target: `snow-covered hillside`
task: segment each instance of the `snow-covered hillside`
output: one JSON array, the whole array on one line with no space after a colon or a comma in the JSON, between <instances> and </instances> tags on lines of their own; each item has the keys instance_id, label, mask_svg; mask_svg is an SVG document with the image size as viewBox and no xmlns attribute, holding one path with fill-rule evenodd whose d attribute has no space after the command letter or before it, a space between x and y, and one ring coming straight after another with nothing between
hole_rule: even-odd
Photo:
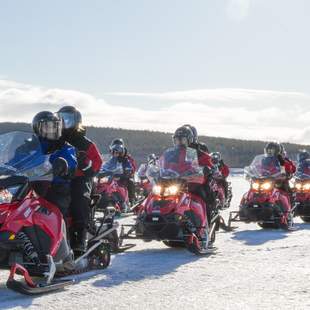
<instances>
[{"instance_id":1,"label":"snow-covered hillside","mask_svg":"<svg viewBox=\"0 0 310 310\"><path fill-rule=\"evenodd\" d=\"M264 231L254 224L239 224L239 228L231 233L220 232L217 236L216 245L218 249L216 253L208 257L198 257L183 249L177 250L168 248L161 243L157 242L146 243L138 242L136 247L125 253L115 256L110 267L94 277L88 278L91 274L80 276L83 281L61 292L34 298L23 296L7 290L4 285L9 272L0 272L0 309L58 309L62 310L73 309L145 309L277 309L303 309L310 308L309 292L310 288L309 278L310 274L309 262L310 250L310 225L302 224L300 220L296 219L298 230L294 232L276 231ZM234 196L232 209L236 209L242 193L247 190L248 184L240 177L232 177Z\"/></svg>"}]
</instances>

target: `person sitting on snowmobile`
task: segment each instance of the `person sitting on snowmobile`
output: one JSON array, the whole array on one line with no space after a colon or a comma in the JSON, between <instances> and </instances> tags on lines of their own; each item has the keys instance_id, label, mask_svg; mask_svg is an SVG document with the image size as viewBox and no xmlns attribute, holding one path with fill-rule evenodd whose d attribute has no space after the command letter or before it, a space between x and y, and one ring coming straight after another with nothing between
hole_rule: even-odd
<instances>
[{"instance_id":1,"label":"person sitting on snowmobile","mask_svg":"<svg viewBox=\"0 0 310 310\"><path fill-rule=\"evenodd\" d=\"M121 163L123 172L123 176L120 176L119 184L122 186L127 188L128 192L128 196L130 204L133 205L135 198L135 187L133 179L135 169L134 168L132 164L132 162L128 156L126 148L122 139L114 139L111 143L109 147L112 157L108 163L111 165L113 164L116 166L117 163Z\"/></svg>"},{"instance_id":2,"label":"person sitting on snowmobile","mask_svg":"<svg viewBox=\"0 0 310 310\"><path fill-rule=\"evenodd\" d=\"M152 166L157 166L158 164L158 158L154 153L149 155L148 154L146 163L141 164L138 170L138 175L146 177L146 173L149 167Z\"/></svg>"},{"instance_id":3,"label":"person sitting on snowmobile","mask_svg":"<svg viewBox=\"0 0 310 310\"><path fill-rule=\"evenodd\" d=\"M219 152L214 152L210 154L212 159L212 164L217 167L222 176L221 183L223 185L225 192L225 196L227 199L228 195L228 185L227 178L229 175L229 168L224 162L221 156L221 153Z\"/></svg>"},{"instance_id":4,"label":"person sitting on snowmobile","mask_svg":"<svg viewBox=\"0 0 310 310\"><path fill-rule=\"evenodd\" d=\"M290 189L289 183L289 179L291 179L293 175L296 171L296 167L294 163L287 157L284 147L281 143L275 142L270 142L265 145L264 151L266 158L265 157L265 162L266 164L268 160L272 161L276 161L276 164L280 165L282 167L283 171L286 175L286 179L282 182L281 187L281 189L287 192L288 196L292 199L291 195L292 193Z\"/></svg>"},{"instance_id":5,"label":"person sitting on snowmobile","mask_svg":"<svg viewBox=\"0 0 310 310\"><path fill-rule=\"evenodd\" d=\"M290 179L295 172L296 171L296 167L295 165L287 156L283 145L277 142L271 142L267 143L264 149L264 152L267 157L275 157L278 161L281 167L283 167L283 168L287 175L287 179Z\"/></svg>"},{"instance_id":6,"label":"person sitting on snowmobile","mask_svg":"<svg viewBox=\"0 0 310 310\"><path fill-rule=\"evenodd\" d=\"M93 179L100 170L102 163L101 155L95 143L86 137L86 131L82 124L82 117L80 112L73 106L63 106L57 113L62 119L64 124L63 131L62 130L64 140L76 148L78 165L75 177L72 181L71 185L72 201L70 206L73 222L74 230L72 236L73 250L78 253L84 253L87 248L87 228L89 223L91 199L93 184Z\"/></svg>"},{"instance_id":7,"label":"person sitting on snowmobile","mask_svg":"<svg viewBox=\"0 0 310 310\"><path fill-rule=\"evenodd\" d=\"M308 151L304 149L305 150L300 150L297 157L297 172L300 174L306 174L310 175L310 155Z\"/></svg>"},{"instance_id":8,"label":"person sitting on snowmobile","mask_svg":"<svg viewBox=\"0 0 310 310\"><path fill-rule=\"evenodd\" d=\"M43 154L50 154L49 160L53 168L53 178L51 184L46 194L45 198L59 208L66 222L67 213L71 202L71 181L74 176L77 164L75 149L61 138L62 132L62 121L57 114L47 111L43 111L37 114L36 114L32 121L32 127L35 134L38 137Z\"/></svg>"},{"instance_id":9,"label":"person sitting on snowmobile","mask_svg":"<svg viewBox=\"0 0 310 310\"><path fill-rule=\"evenodd\" d=\"M123 179L122 184L123 185L127 188L128 192L129 201L131 205L133 205L136 199L136 193L135 186L133 178L136 171L137 166L135 161L133 157L129 154L124 142L122 138L115 138L117 139L113 139L109 147L110 149L110 154L111 152L112 156L114 151L119 152L117 156L119 161L123 163L123 166L128 168L126 174L127 174L126 178Z\"/></svg>"},{"instance_id":10,"label":"person sitting on snowmobile","mask_svg":"<svg viewBox=\"0 0 310 310\"><path fill-rule=\"evenodd\" d=\"M196 186L195 192L205 201L207 208L207 212L209 222L210 220L211 210L215 208L215 193L211 190L210 183L212 177L212 173L214 168L212 164L210 155L203 151L198 148L197 151L198 158L198 162L199 166L204 167L204 170L206 182L203 186ZM177 128L173 136L173 142L175 146L180 146L193 148L194 139L194 135L191 128L188 126L184 126Z\"/></svg>"}]
</instances>

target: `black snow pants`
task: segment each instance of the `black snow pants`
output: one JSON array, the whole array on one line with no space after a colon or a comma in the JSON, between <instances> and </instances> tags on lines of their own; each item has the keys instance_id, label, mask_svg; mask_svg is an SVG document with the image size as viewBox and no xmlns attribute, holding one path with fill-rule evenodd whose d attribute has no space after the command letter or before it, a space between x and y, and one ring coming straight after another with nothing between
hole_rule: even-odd
<instances>
[{"instance_id":1,"label":"black snow pants","mask_svg":"<svg viewBox=\"0 0 310 310\"><path fill-rule=\"evenodd\" d=\"M74 178L71 183L71 195L72 197L70 209L72 217L74 229L79 230L87 229L89 222L90 212L91 198L93 183L93 178L91 177L80 176Z\"/></svg>"}]
</instances>

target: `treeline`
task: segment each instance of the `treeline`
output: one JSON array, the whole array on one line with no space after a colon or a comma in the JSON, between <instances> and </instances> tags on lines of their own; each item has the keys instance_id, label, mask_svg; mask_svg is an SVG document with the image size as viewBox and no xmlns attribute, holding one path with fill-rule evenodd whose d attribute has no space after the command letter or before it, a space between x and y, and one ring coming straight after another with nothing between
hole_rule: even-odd
<instances>
[{"instance_id":1,"label":"treeline","mask_svg":"<svg viewBox=\"0 0 310 310\"><path fill-rule=\"evenodd\" d=\"M87 127L87 135L96 142L99 148L102 153L108 153L108 147L112 139L120 137L124 139L130 153L134 156L138 163L143 162L148 154L154 153L157 154L161 154L164 150L172 145L172 133L167 133L143 130L129 130L112 128L92 127ZM224 159L231 167L243 167L249 164L255 155L263 153L263 149L266 142L258 141L252 141L214 137L203 136L199 139L207 144L210 151L217 151L221 152ZM24 123L0 123L0 134L16 130L27 131L31 131L31 125ZM303 148L307 148L307 146L287 143L289 144L284 144L289 155L294 159L296 158L298 150Z\"/></svg>"}]
</instances>

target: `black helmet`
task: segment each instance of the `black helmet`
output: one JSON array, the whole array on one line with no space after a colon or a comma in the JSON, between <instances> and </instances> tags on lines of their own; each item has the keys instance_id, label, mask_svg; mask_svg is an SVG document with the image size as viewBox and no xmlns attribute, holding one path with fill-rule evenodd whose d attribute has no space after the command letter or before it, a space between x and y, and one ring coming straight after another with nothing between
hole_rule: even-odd
<instances>
[{"instance_id":1,"label":"black helmet","mask_svg":"<svg viewBox=\"0 0 310 310\"><path fill-rule=\"evenodd\" d=\"M310 158L310 155L308 151L304 149L302 150L300 150L297 156L298 163L299 162L306 160Z\"/></svg>"},{"instance_id":2,"label":"black helmet","mask_svg":"<svg viewBox=\"0 0 310 310\"><path fill-rule=\"evenodd\" d=\"M157 157L154 153L147 156L147 162L150 164L154 164L158 158Z\"/></svg>"},{"instance_id":3,"label":"black helmet","mask_svg":"<svg viewBox=\"0 0 310 310\"><path fill-rule=\"evenodd\" d=\"M123 139L119 138L115 138L117 139L113 139L109 147L111 153L113 154L115 152L119 153L121 155L125 155L126 151L125 145Z\"/></svg>"},{"instance_id":4,"label":"black helmet","mask_svg":"<svg viewBox=\"0 0 310 310\"><path fill-rule=\"evenodd\" d=\"M280 154L284 153L284 148L280 143L276 142L271 142L267 143L264 149L264 151L265 155L270 156L276 156Z\"/></svg>"},{"instance_id":5,"label":"black helmet","mask_svg":"<svg viewBox=\"0 0 310 310\"><path fill-rule=\"evenodd\" d=\"M221 159L221 153L219 152L214 152L210 154L211 156L212 162L213 164L217 164L221 161L222 157Z\"/></svg>"},{"instance_id":6,"label":"black helmet","mask_svg":"<svg viewBox=\"0 0 310 310\"><path fill-rule=\"evenodd\" d=\"M189 124L186 124L181 127L186 127L190 128L193 134L193 143L198 143L198 136L197 129L193 126Z\"/></svg>"},{"instance_id":7,"label":"black helmet","mask_svg":"<svg viewBox=\"0 0 310 310\"><path fill-rule=\"evenodd\" d=\"M124 145L125 147L125 144L122 138L115 138L115 140L114 138L110 144L110 146L118 144L119 145Z\"/></svg>"},{"instance_id":8,"label":"black helmet","mask_svg":"<svg viewBox=\"0 0 310 310\"><path fill-rule=\"evenodd\" d=\"M43 111L37 114L36 114L32 121L32 127L35 134L39 137L55 141L55 140L59 140L62 134L62 130L63 124L62 119L55 113L48 111Z\"/></svg>"},{"instance_id":9,"label":"black helmet","mask_svg":"<svg viewBox=\"0 0 310 310\"><path fill-rule=\"evenodd\" d=\"M63 119L64 127L65 130L76 130L81 126L82 122L82 117L80 112L73 106L64 106L57 112L59 116Z\"/></svg>"},{"instance_id":10,"label":"black helmet","mask_svg":"<svg viewBox=\"0 0 310 310\"><path fill-rule=\"evenodd\" d=\"M194 140L194 136L192 131L190 127L186 126L181 126L183 127L179 127L175 132L173 136L173 141L174 145L179 145L188 146L192 144Z\"/></svg>"}]
</instances>

